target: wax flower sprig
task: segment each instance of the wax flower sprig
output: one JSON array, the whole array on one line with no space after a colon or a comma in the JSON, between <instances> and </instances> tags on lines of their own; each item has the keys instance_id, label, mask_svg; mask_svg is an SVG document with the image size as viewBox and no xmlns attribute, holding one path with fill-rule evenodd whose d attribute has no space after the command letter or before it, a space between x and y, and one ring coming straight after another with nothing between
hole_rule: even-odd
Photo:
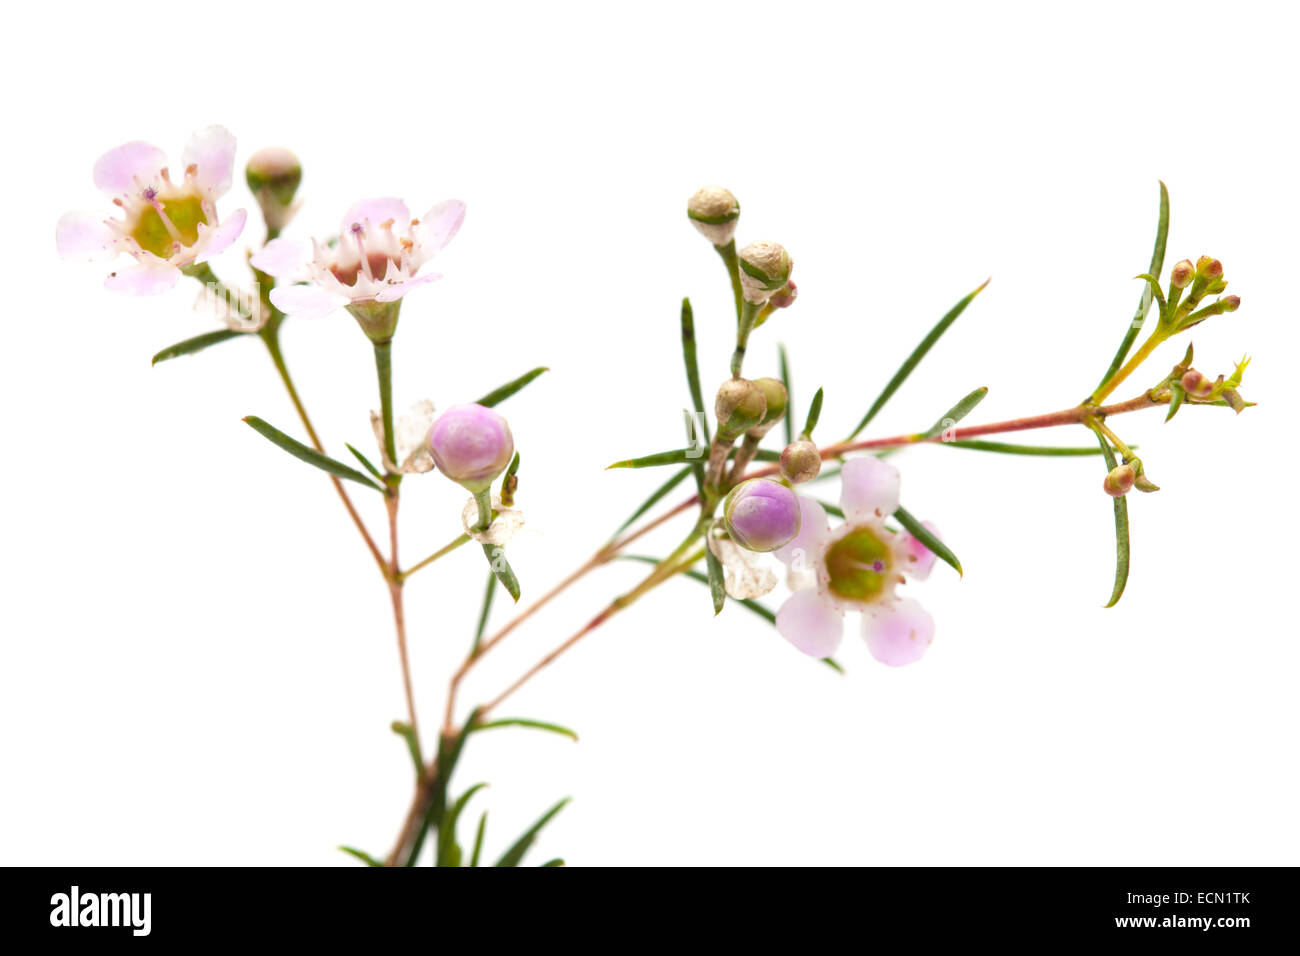
<instances>
[{"instance_id":1,"label":"wax flower sprig","mask_svg":"<svg viewBox=\"0 0 1300 956\"><path fill-rule=\"evenodd\" d=\"M413 865L426 855L436 866L477 866L485 859L486 814L481 815L471 843L461 841L460 820L484 783L456 789L455 773L470 738L492 728L528 728L575 740L574 731L545 720L495 716L505 702L573 647L667 581L679 578L707 585L715 617L731 602L763 619L796 650L842 671L837 659L848 618L855 618L870 657L892 668L915 663L933 643L937 625L908 589L943 562L961 575L961 561L933 523L919 519L902 502L903 479L890 454L913 445L1024 456L1101 455L1107 465L1102 490L1113 499L1118 558L1111 604L1119 600L1128 577L1128 492L1157 490L1138 455L1113 429L1117 415L1165 406L1167 422L1187 406L1250 407L1240 392L1247 359L1214 379L1193 367L1193 348L1151 387L1128 400L1106 403L1171 338L1239 306L1216 259L1182 260L1161 285L1170 206L1163 184L1157 239L1137 312L1101 382L1084 401L1061 410L977 426L961 426L989 391L975 386L920 431L885 437L859 437L988 283L966 294L922 337L843 441L822 442L823 391L817 388L802 419L797 418L788 354L778 346L775 367L749 378L753 342L798 300L792 255L779 243L764 239L737 246L740 204L726 188L707 186L688 199L687 217L719 254L732 293L734 341L724 377L706 406L691 301L683 300L678 324L689 400L687 446L617 462L614 468L676 467L586 561L492 632L489 625L498 589L518 601L524 591L504 552L525 519L518 504L521 458L508 422L497 409L548 370L540 365L473 400L438 411L428 399L399 416L393 406L393 349L403 305L410 294L441 277L427 266L461 229L466 207L456 199L438 202L417 219L398 198L365 199L345 211L336 234L310 240L286 234L299 207L303 169L295 154L276 146L249 158L245 178L265 224L265 239L247 256L250 284L221 279L210 263L244 233L244 211L220 217L216 204L232 186L235 140L224 128L211 127L196 134L182 155L183 177L171 176L162 151L138 141L108 152L95 164L94 181L121 213L112 219L69 213L56 226L57 247L71 259L129 255L134 263L105 281L115 292L148 295L167 292L184 277L195 279L223 325L159 351L154 365L240 339L262 341L298 419L306 442L253 415L244 421L281 450L327 474L390 595L406 715L390 728L401 739L414 770L412 798L391 850L380 857L352 847L341 848L367 865ZM353 316L373 353L379 409L369 412L378 461L348 442L349 461L328 454L290 375L279 337L284 322L322 320L342 310ZM404 593L411 578L474 541L488 563L476 632L447 683L437 733L422 732L409 654ZM525 622L579 580L619 559L649 566L633 586L614 594L586 623L495 692L462 707L462 688L483 660ZM399 560L399 512L408 481L435 470L460 487L459 532L414 564ZM1097 442L1089 447L1014 444L987 437L1063 425L1086 427ZM678 545L663 557L629 553L631 545L683 514L690 518ZM567 801L561 799L498 855L497 866L517 866ZM387 543L381 549L348 491L378 495L387 517ZM695 491L653 517L650 513L690 477ZM790 592L775 610L759 601L779 585L778 568ZM1153 304L1159 307L1149 337L1133 350ZM835 502L814 493L819 484L839 479Z\"/></svg>"}]
</instances>

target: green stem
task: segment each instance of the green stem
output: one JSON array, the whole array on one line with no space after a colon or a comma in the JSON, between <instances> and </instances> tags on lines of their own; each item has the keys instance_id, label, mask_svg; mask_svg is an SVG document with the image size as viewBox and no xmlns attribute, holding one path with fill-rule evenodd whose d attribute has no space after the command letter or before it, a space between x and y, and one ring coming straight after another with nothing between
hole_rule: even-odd
<instances>
[{"instance_id":1,"label":"green stem","mask_svg":"<svg viewBox=\"0 0 1300 956\"><path fill-rule=\"evenodd\" d=\"M724 246L718 246L714 247L722 259L727 269L732 287L737 319L741 317L744 301L735 242L734 238Z\"/></svg>"},{"instance_id":2,"label":"green stem","mask_svg":"<svg viewBox=\"0 0 1300 956\"><path fill-rule=\"evenodd\" d=\"M739 377L742 369L748 340L761 307L746 300L742 303L737 333L737 344L731 360L731 372L733 376Z\"/></svg>"},{"instance_id":3,"label":"green stem","mask_svg":"<svg viewBox=\"0 0 1300 956\"><path fill-rule=\"evenodd\" d=\"M468 534L461 534L437 551L400 573L400 577L403 581L416 572L454 551L471 540Z\"/></svg>"},{"instance_id":4,"label":"green stem","mask_svg":"<svg viewBox=\"0 0 1300 956\"><path fill-rule=\"evenodd\" d=\"M474 498L478 511L478 520L472 530L477 533L482 533L490 527L493 516L492 511L490 486L474 493Z\"/></svg>"},{"instance_id":5,"label":"green stem","mask_svg":"<svg viewBox=\"0 0 1300 956\"><path fill-rule=\"evenodd\" d=\"M1165 332L1158 328L1120 370L1115 373L1093 393L1090 399L1090 404L1099 404L1130 376L1168 337Z\"/></svg>"},{"instance_id":6,"label":"green stem","mask_svg":"<svg viewBox=\"0 0 1300 956\"><path fill-rule=\"evenodd\" d=\"M397 465L393 419L392 394L392 370L391 366L392 350L392 343L391 339L374 343L374 351L381 406L381 412L384 435L385 452L389 462Z\"/></svg>"}]
</instances>

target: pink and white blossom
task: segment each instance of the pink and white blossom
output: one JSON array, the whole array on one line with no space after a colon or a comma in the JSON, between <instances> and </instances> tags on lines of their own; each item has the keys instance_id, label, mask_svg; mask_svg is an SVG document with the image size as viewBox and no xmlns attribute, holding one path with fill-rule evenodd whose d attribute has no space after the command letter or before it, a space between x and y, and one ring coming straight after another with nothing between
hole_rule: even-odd
<instances>
[{"instance_id":1,"label":"pink and white blossom","mask_svg":"<svg viewBox=\"0 0 1300 956\"><path fill-rule=\"evenodd\" d=\"M182 153L183 178L176 182L169 172L166 153L153 145L138 141L123 144L100 157L93 169L94 184L118 206L121 216L106 218L90 213L70 212L61 217L56 228L56 246L65 258L96 260L111 259L123 253L133 256L135 265L110 273L104 285L113 290L143 296L169 291L180 278L182 269L209 261L236 241L246 223L246 212L241 208L224 221L218 219L216 201L231 188L236 139L221 126L211 126L194 133Z\"/></svg>"},{"instance_id":2,"label":"pink and white blossom","mask_svg":"<svg viewBox=\"0 0 1300 956\"><path fill-rule=\"evenodd\" d=\"M801 652L820 658L832 655L842 642L846 613L860 613L862 634L872 656L886 665L900 666L918 661L934 638L934 620L916 601L897 595L897 587L909 576L921 579L929 575L936 557L910 534L891 531L884 521L899 508L900 475L892 465L873 456L847 461L842 470L841 506L846 521L832 530L824 508L814 500L799 497L801 519L798 534L773 554L790 568L789 583L793 593L777 612L776 629Z\"/></svg>"},{"instance_id":3,"label":"pink and white blossom","mask_svg":"<svg viewBox=\"0 0 1300 956\"><path fill-rule=\"evenodd\" d=\"M412 218L406 204L396 198L363 200L353 205L342 218L337 241L300 240L285 238L274 239L250 260L254 267L274 277L299 280L302 284L277 287L270 294L271 302L284 313L308 317L324 317L339 308L399 302L409 291L442 277L436 273L420 271L455 236L463 221L466 206L456 199L436 204L418 219Z\"/></svg>"}]
</instances>

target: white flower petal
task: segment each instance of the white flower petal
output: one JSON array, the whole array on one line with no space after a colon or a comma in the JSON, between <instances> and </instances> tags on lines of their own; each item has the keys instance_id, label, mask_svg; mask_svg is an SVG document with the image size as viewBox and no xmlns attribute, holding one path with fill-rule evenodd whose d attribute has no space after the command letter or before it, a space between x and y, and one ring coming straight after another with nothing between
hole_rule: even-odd
<instances>
[{"instance_id":1,"label":"white flower petal","mask_svg":"<svg viewBox=\"0 0 1300 956\"><path fill-rule=\"evenodd\" d=\"M363 224L368 221L372 226L377 227L390 219L404 228L410 221L409 209L400 199L389 197L358 201L348 210L341 221L340 234L346 236L354 224Z\"/></svg>"},{"instance_id":2,"label":"white flower petal","mask_svg":"<svg viewBox=\"0 0 1300 956\"><path fill-rule=\"evenodd\" d=\"M292 276L301 271L312 256L311 247L306 241L294 239L278 238L269 242L250 259L250 264L255 268L276 278Z\"/></svg>"},{"instance_id":3,"label":"white flower petal","mask_svg":"<svg viewBox=\"0 0 1300 956\"><path fill-rule=\"evenodd\" d=\"M517 510L503 507L499 497L493 493L491 500L492 510L497 513L486 531L478 532L472 530L479 520L479 514L476 500L471 498L464 507L462 514L462 520L465 533L478 543L496 546L504 546L523 528L525 521L523 513Z\"/></svg>"},{"instance_id":4,"label":"white flower petal","mask_svg":"<svg viewBox=\"0 0 1300 956\"><path fill-rule=\"evenodd\" d=\"M305 318L322 318L330 314L350 301L347 297L332 293L311 285L295 285L271 289L270 299L276 307L287 314Z\"/></svg>"},{"instance_id":5,"label":"white flower petal","mask_svg":"<svg viewBox=\"0 0 1300 956\"><path fill-rule=\"evenodd\" d=\"M148 253L142 253L136 265L114 272L107 277L104 284L109 290L135 295L151 295L163 293L174 287L182 274L180 269L165 260Z\"/></svg>"},{"instance_id":6,"label":"white flower petal","mask_svg":"<svg viewBox=\"0 0 1300 956\"><path fill-rule=\"evenodd\" d=\"M195 166L195 182L212 197L219 197L231 188L236 147L235 137L222 126L214 125L195 132L183 150L182 160L185 167Z\"/></svg>"},{"instance_id":7,"label":"white flower petal","mask_svg":"<svg viewBox=\"0 0 1300 956\"><path fill-rule=\"evenodd\" d=\"M919 660L933 640L935 629L933 618L915 600L903 598L892 603L873 607L862 615L862 632L869 651L876 660L889 666L904 666Z\"/></svg>"},{"instance_id":8,"label":"white flower petal","mask_svg":"<svg viewBox=\"0 0 1300 956\"><path fill-rule=\"evenodd\" d=\"M379 302L392 302L400 299L412 290L443 277L438 273L429 273L395 285L385 287L374 296L375 300Z\"/></svg>"},{"instance_id":9,"label":"white flower petal","mask_svg":"<svg viewBox=\"0 0 1300 956\"><path fill-rule=\"evenodd\" d=\"M777 579L771 569L763 565L759 554L744 549L728 538L709 537L708 545L723 566L724 572L724 589L729 596L738 600L752 599L768 594L776 587Z\"/></svg>"},{"instance_id":10,"label":"white flower petal","mask_svg":"<svg viewBox=\"0 0 1300 956\"><path fill-rule=\"evenodd\" d=\"M797 495L801 513L800 531L788 544L773 552L778 559L797 572L810 569L823 550L830 536L828 519L824 508L816 500Z\"/></svg>"},{"instance_id":11,"label":"white flower petal","mask_svg":"<svg viewBox=\"0 0 1300 956\"><path fill-rule=\"evenodd\" d=\"M142 185L157 183L160 173L167 165L166 154L156 146L140 141L134 141L118 147L106 153L98 159L94 167L93 178L97 188L112 197L136 193L139 189L137 178Z\"/></svg>"},{"instance_id":12,"label":"white flower petal","mask_svg":"<svg viewBox=\"0 0 1300 956\"><path fill-rule=\"evenodd\" d=\"M800 651L812 657L823 658L830 656L838 649L843 637L843 614L814 590L802 590L791 595L776 613L776 625L778 632Z\"/></svg>"},{"instance_id":13,"label":"white flower petal","mask_svg":"<svg viewBox=\"0 0 1300 956\"><path fill-rule=\"evenodd\" d=\"M88 213L70 212L60 218L56 227L56 244L59 252L64 258L92 260L111 257L118 251L115 247L117 235L101 218Z\"/></svg>"},{"instance_id":14,"label":"white flower petal","mask_svg":"<svg viewBox=\"0 0 1300 956\"><path fill-rule=\"evenodd\" d=\"M437 252L450 243L460 229L464 219L466 208L465 204L458 200L446 200L433 206L420 220L420 228L421 242L429 253Z\"/></svg>"},{"instance_id":15,"label":"white flower petal","mask_svg":"<svg viewBox=\"0 0 1300 956\"><path fill-rule=\"evenodd\" d=\"M246 210L240 209L216 226L209 228L203 225L199 227L199 238L194 248L197 253L194 262L203 263L215 257L233 244L242 232L247 217Z\"/></svg>"},{"instance_id":16,"label":"white flower petal","mask_svg":"<svg viewBox=\"0 0 1300 956\"><path fill-rule=\"evenodd\" d=\"M841 496L840 503L848 521L866 521L885 517L896 511L899 505L900 476L898 471L892 464L873 456L850 459L843 466L841 476Z\"/></svg>"}]
</instances>

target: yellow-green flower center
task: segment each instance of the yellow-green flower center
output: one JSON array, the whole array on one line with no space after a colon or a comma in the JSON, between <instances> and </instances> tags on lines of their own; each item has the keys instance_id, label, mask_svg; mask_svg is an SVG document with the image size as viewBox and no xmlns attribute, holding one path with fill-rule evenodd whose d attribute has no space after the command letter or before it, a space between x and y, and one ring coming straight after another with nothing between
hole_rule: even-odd
<instances>
[{"instance_id":1,"label":"yellow-green flower center","mask_svg":"<svg viewBox=\"0 0 1300 956\"><path fill-rule=\"evenodd\" d=\"M196 195L184 195L160 200L163 212L174 227L182 243L188 247L198 239L198 225L207 223L200 198ZM155 207L144 207L130 235L142 249L162 258L168 258L172 253L175 239Z\"/></svg>"},{"instance_id":2,"label":"yellow-green flower center","mask_svg":"<svg viewBox=\"0 0 1300 956\"><path fill-rule=\"evenodd\" d=\"M868 603L879 597L885 589L892 572L893 553L888 544L871 527L858 527L835 542L826 550L825 558L830 590L843 598Z\"/></svg>"}]
</instances>

